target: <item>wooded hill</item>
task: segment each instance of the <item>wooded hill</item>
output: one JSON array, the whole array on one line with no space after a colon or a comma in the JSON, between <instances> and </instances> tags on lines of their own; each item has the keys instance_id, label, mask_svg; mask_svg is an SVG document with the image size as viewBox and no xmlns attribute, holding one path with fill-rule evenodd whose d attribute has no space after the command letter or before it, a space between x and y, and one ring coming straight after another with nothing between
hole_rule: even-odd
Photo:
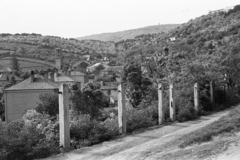
<instances>
[{"instance_id":1,"label":"wooded hill","mask_svg":"<svg viewBox=\"0 0 240 160\"><path fill-rule=\"evenodd\" d=\"M107 41L118 42L123 40L132 39L136 37L137 36L147 34L151 34L164 33L168 32L173 29L180 25L178 24L165 24L163 25L155 25L141 28L129 30L122 31L118 32L106 33L91 35L77 38L77 39L82 40L91 39L89 40L94 40Z\"/></svg>"},{"instance_id":2,"label":"wooded hill","mask_svg":"<svg viewBox=\"0 0 240 160\"><path fill-rule=\"evenodd\" d=\"M24 57L35 58L54 62L55 48L60 48L63 53L65 63L74 63L82 59L84 55L89 55L98 60L106 56L111 59L115 59L119 64L123 64L126 58L141 54L145 57L150 57L157 53L163 52L163 47L168 47L172 51L177 51L196 52L201 53L231 50L233 47L238 45L239 41L239 31L240 25L239 18L240 20L239 6L236 6L235 8L229 11L221 10L204 15L179 26L167 33L162 32L160 33L138 35L135 38L123 40L118 42L106 42L95 40L79 40L71 38L69 39L52 36L43 36L39 34L27 34L27 33L11 35L12 34L0 34L0 54L4 53L7 51L16 51L17 55Z\"/></svg>"}]
</instances>

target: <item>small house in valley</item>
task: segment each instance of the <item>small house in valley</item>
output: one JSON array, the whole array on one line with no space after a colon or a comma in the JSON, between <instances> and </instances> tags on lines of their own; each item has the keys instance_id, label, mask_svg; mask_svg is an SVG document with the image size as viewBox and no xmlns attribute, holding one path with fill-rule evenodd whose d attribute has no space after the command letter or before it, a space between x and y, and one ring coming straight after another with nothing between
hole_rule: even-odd
<instances>
[{"instance_id":1,"label":"small house in valley","mask_svg":"<svg viewBox=\"0 0 240 160\"><path fill-rule=\"evenodd\" d=\"M40 100L39 99L40 94L51 92L59 93L58 92L59 88L59 84L51 81L52 80L48 79L48 75L46 74L43 76L39 75L35 75L32 71L31 76L31 77L15 85L4 90L5 106L5 121L8 122L15 120L21 119L22 115L29 109L31 109L35 108L37 104Z\"/></svg>"}]
</instances>

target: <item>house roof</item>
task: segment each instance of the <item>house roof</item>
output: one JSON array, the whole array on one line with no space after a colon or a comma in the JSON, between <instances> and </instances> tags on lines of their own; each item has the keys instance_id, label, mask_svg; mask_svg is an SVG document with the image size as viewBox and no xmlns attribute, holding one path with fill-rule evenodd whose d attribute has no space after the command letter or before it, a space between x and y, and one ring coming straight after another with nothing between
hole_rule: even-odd
<instances>
[{"instance_id":1,"label":"house roof","mask_svg":"<svg viewBox=\"0 0 240 160\"><path fill-rule=\"evenodd\" d=\"M1 69L0 72L12 72L11 68L9 67L5 67Z\"/></svg>"},{"instance_id":2,"label":"house roof","mask_svg":"<svg viewBox=\"0 0 240 160\"><path fill-rule=\"evenodd\" d=\"M77 80L75 80L71 77L64 75L59 75L53 79L57 82L73 82Z\"/></svg>"},{"instance_id":3,"label":"house roof","mask_svg":"<svg viewBox=\"0 0 240 160\"><path fill-rule=\"evenodd\" d=\"M57 89L59 88L59 84L56 83L49 80L49 81L44 79L44 77L39 75L35 75L33 82L31 78L31 77L13 86L9 88L5 89L6 91L13 90L36 90Z\"/></svg>"},{"instance_id":4,"label":"house roof","mask_svg":"<svg viewBox=\"0 0 240 160\"><path fill-rule=\"evenodd\" d=\"M58 76L54 77L55 82L76 82L79 81L74 78L75 77L68 76L64 74L58 74Z\"/></svg>"},{"instance_id":5,"label":"house roof","mask_svg":"<svg viewBox=\"0 0 240 160\"><path fill-rule=\"evenodd\" d=\"M73 67L77 67L78 66L82 63L84 63L89 66L90 64L88 62L84 61L80 61L78 62L74 64L73 63Z\"/></svg>"},{"instance_id":6,"label":"house roof","mask_svg":"<svg viewBox=\"0 0 240 160\"><path fill-rule=\"evenodd\" d=\"M84 73L77 71L71 71L71 76L74 76L85 75Z\"/></svg>"},{"instance_id":7,"label":"house roof","mask_svg":"<svg viewBox=\"0 0 240 160\"><path fill-rule=\"evenodd\" d=\"M3 74L0 75L0 81L7 81L7 76L9 79L10 81L12 77L14 77L16 81L22 81L22 79L16 76L17 75L3 73Z\"/></svg>"}]
</instances>

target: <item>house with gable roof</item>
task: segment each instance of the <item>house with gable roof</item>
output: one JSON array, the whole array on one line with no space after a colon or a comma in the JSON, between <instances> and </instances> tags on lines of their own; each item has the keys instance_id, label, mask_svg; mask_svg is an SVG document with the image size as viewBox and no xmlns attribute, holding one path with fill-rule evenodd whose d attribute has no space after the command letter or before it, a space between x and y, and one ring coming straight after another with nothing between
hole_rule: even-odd
<instances>
[{"instance_id":1,"label":"house with gable roof","mask_svg":"<svg viewBox=\"0 0 240 160\"><path fill-rule=\"evenodd\" d=\"M31 109L35 108L38 102L40 102L39 98L40 94L51 92L54 93L58 93L59 89L59 84L54 82L49 79L47 73L44 74L44 76L40 75L35 75L33 71L28 79L27 79L19 83L4 90L5 106L5 121L8 122L15 120L21 119L22 115L29 109Z\"/></svg>"}]
</instances>

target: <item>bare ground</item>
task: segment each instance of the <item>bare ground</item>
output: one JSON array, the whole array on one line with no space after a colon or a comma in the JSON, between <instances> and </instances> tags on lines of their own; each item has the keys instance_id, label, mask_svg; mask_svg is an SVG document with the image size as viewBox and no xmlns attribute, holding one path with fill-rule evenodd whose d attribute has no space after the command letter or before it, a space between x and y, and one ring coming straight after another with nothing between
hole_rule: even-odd
<instances>
[{"instance_id":1,"label":"bare ground","mask_svg":"<svg viewBox=\"0 0 240 160\"><path fill-rule=\"evenodd\" d=\"M183 135L199 129L217 120L223 116L227 115L229 110L224 111L220 112L207 116L203 116L199 119L194 121L190 121L183 123L174 123L170 125L162 126L149 129L141 133L132 134L125 137L119 138L93 146L71 151L71 152L50 157L45 160L144 160L155 160L159 159L164 160L185 159L183 160L192 159L210 159L223 160L221 159L217 159L219 154L228 149L230 145L232 145L238 136L234 135L222 137L216 137L213 142L204 143L200 145L195 145L182 149L178 147L178 143L177 139Z\"/></svg>"}]
</instances>

